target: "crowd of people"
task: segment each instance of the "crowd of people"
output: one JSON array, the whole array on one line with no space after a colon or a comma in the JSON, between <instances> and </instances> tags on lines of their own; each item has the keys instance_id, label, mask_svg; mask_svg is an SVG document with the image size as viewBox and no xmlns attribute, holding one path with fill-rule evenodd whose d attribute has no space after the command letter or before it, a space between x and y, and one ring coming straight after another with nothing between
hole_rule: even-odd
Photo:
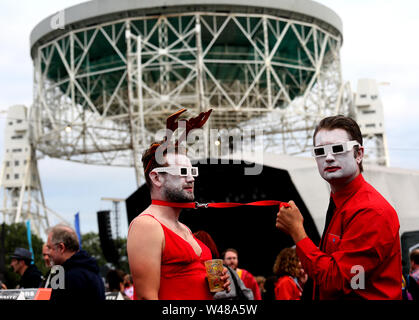
<instances>
[{"instance_id":1,"label":"crowd of people","mask_svg":"<svg viewBox=\"0 0 419 320\"><path fill-rule=\"evenodd\" d=\"M263 300L267 301L278 300L301 300L304 288L308 278L297 255L295 246L282 249L276 258L272 270L273 274L266 276L255 276L247 270L238 268L238 253L236 249L229 248L220 255L212 237L206 232L202 230L194 233L194 236L210 248L213 258L222 258L224 264L228 269L230 278L235 277L237 282L231 281L232 285L229 293L224 291L214 294L213 298L217 300ZM29 250L22 248L17 248L10 257L12 270L21 276L18 288L50 288L51 270L54 265L51 256L47 253L48 247L45 243L43 249L43 260L48 269L47 274L43 275L33 263L32 254ZM102 277L103 285L98 285L97 293L90 297L96 297L97 300L103 300L106 292L120 293L123 300L135 300L132 276L118 269L111 269ZM403 282L402 292L404 300L414 300L419 301L419 247L410 251L410 270ZM86 268L84 276L77 276L77 272L69 276L70 287L51 296L56 301L67 299L81 299L87 296L81 292L89 289L89 280L85 284L85 279L91 279L89 268ZM245 294L241 296L237 293L238 289ZM8 289L3 283L1 289ZM95 258L90 258L92 262ZM93 286L98 284L94 282Z\"/></svg>"},{"instance_id":2,"label":"crowd of people","mask_svg":"<svg viewBox=\"0 0 419 320\"><path fill-rule=\"evenodd\" d=\"M233 248L226 249L220 256L217 246L211 236L203 230L194 233L184 224L179 221L181 209L194 207L194 182L198 172L179 144L172 141L170 133L176 131L178 124L176 119L186 110L182 109L167 119L167 134L163 141L153 143L144 153L142 158L146 183L150 190L151 204L131 222L127 239L127 250L131 276L123 274L120 270L111 270L103 281L96 261L80 248L75 230L60 224L49 231L44 255L45 263L52 267L43 283L40 274L31 262L31 252L20 247L13 253L11 265L16 273L21 275L21 287L41 285L52 288L51 300L70 299L74 298L96 300L105 300L105 284L109 292L120 292L124 299L199 300L219 299L238 300L301 300L303 296L316 300L344 299L405 300L418 299L419 275L419 248L413 249L410 254L410 273L404 277L402 273L401 251L397 213L381 194L364 180L362 163L364 152L362 135L358 125L353 119L343 116L326 117L318 123L313 136L313 153L320 175L330 186L330 201L326 216L325 227L319 244L315 244L307 235L304 228L304 219L297 205L291 200L279 209L275 224L277 228L290 236L296 245L280 250L273 264L271 276L255 276L249 271L239 266L239 252ZM223 291L213 293L209 289L204 261L221 258L224 265L221 277ZM191 130L203 127L211 114L211 110L186 121L186 136ZM60 272L64 272L65 285L61 286Z\"/></svg>"},{"instance_id":3,"label":"crowd of people","mask_svg":"<svg viewBox=\"0 0 419 320\"><path fill-rule=\"evenodd\" d=\"M57 225L49 230L47 243L43 244L42 253L43 259L48 271L44 276L33 262L32 252L24 248L16 248L10 257L11 261L10 265L15 273L20 274L20 280L17 288L21 289L44 288L51 288L51 295L50 300L55 301L80 300L86 299L90 301L96 301L105 300L106 292L120 292L122 297L127 300L133 300L133 285L131 276L118 269L113 269L108 271L105 277L100 276L99 267L95 258L91 257L86 251L80 249L77 235L73 228L64 225ZM8 289L6 285L2 284L2 289Z\"/></svg>"}]
</instances>

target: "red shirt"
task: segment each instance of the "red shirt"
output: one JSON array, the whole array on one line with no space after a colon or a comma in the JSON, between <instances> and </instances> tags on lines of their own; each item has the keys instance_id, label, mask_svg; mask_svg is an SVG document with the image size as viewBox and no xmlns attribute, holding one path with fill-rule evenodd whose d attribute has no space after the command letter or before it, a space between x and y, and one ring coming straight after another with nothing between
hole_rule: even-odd
<instances>
[{"instance_id":1,"label":"red shirt","mask_svg":"<svg viewBox=\"0 0 419 320\"><path fill-rule=\"evenodd\" d=\"M293 278L289 276L283 276L279 278L275 284L275 299L278 300L299 300L301 299L302 291L297 285Z\"/></svg>"},{"instance_id":2,"label":"red shirt","mask_svg":"<svg viewBox=\"0 0 419 320\"><path fill-rule=\"evenodd\" d=\"M213 300L213 297L209 290L209 286L206 277L206 269L204 265L204 261L212 259L211 253L208 247L199 240L194 237L197 242L200 246L202 250L201 255L197 256L191 245L185 240L156 219L161 225L164 232L165 242L165 246L162 253L161 266L160 288L158 294L159 300Z\"/></svg>"},{"instance_id":3,"label":"red shirt","mask_svg":"<svg viewBox=\"0 0 419 320\"><path fill-rule=\"evenodd\" d=\"M309 238L305 238L297 243L297 253L305 270L319 289L319 299L402 299L402 275L401 252L399 234L399 221L395 209L359 174L344 190L331 194L336 206L331 222L322 237L323 243L322 248L318 249ZM364 269L364 278L360 271ZM363 283L361 279L365 279L363 288Z\"/></svg>"},{"instance_id":4,"label":"red shirt","mask_svg":"<svg viewBox=\"0 0 419 320\"><path fill-rule=\"evenodd\" d=\"M254 297L254 300L262 300L260 290L256 280L252 274L246 270L237 268L237 270L236 271L240 278L243 282L246 288L251 289L253 293Z\"/></svg>"}]
</instances>

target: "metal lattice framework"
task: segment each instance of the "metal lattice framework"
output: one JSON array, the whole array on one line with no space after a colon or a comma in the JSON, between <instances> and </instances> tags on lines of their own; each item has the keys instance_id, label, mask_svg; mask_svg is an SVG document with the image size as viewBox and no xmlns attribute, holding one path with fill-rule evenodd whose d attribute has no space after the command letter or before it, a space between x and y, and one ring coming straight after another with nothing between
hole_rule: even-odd
<instances>
[{"instance_id":1,"label":"metal lattice framework","mask_svg":"<svg viewBox=\"0 0 419 320\"><path fill-rule=\"evenodd\" d=\"M35 154L32 149L28 154L27 164L25 167L22 182L22 186L14 187L4 186L4 162L0 179L0 188L2 189L3 197L3 202L2 207L0 210L3 214L2 221L6 223L20 223L29 220L32 222L32 227L35 234L39 235L49 227L48 214L45 204L45 202L39 178L39 173L37 167L37 162L35 156Z\"/></svg>"},{"instance_id":2,"label":"metal lattice framework","mask_svg":"<svg viewBox=\"0 0 419 320\"><path fill-rule=\"evenodd\" d=\"M42 236L49 226L51 221L59 221L68 224L61 216L46 206L37 163L35 148L30 144L27 112L27 108L23 105L15 105L10 107L7 113L7 124L5 130L5 140L3 160L1 164L0 177L0 194L3 199L0 208L0 222L10 224L31 221L31 228L36 235Z\"/></svg>"},{"instance_id":3,"label":"metal lattice framework","mask_svg":"<svg viewBox=\"0 0 419 320\"><path fill-rule=\"evenodd\" d=\"M31 109L32 139L38 150L49 156L87 163L122 166L134 166L137 170L137 182L139 182L139 156L143 148L153 141L156 133L165 126L167 116L183 107L187 107L189 116L210 108L214 111L207 126L211 128L264 128L265 149L282 153L297 154L306 152L311 144L312 132L316 123L322 117L337 113L349 114L352 101L350 89L342 83L340 65L341 35L312 23L264 14L221 13L217 12L193 12L126 18L71 31L37 47L34 57L34 103Z\"/></svg>"}]
</instances>

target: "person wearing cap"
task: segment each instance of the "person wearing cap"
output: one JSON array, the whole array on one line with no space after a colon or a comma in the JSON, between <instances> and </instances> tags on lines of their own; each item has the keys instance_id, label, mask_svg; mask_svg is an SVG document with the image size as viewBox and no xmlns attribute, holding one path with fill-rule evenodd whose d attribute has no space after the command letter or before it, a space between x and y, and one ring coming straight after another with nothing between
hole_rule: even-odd
<instances>
[{"instance_id":1,"label":"person wearing cap","mask_svg":"<svg viewBox=\"0 0 419 320\"><path fill-rule=\"evenodd\" d=\"M19 289L26 288L39 288L42 281L42 274L34 264L32 264L32 254L29 250L22 248L16 248L14 252L11 256L11 261L10 266L14 269L12 270L21 276L19 284Z\"/></svg>"},{"instance_id":2,"label":"person wearing cap","mask_svg":"<svg viewBox=\"0 0 419 320\"><path fill-rule=\"evenodd\" d=\"M296 244L297 254L304 269L314 282L313 298L323 300L342 299L397 300L402 299L402 273L401 252L399 232L400 226L396 211L381 194L364 179L362 173L363 169L362 164L364 153L362 134L358 125L353 119L342 115L323 118L315 129L313 136L313 152L321 177L329 183L331 191L325 226L319 247L308 237L303 226L304 219L295 203L290 201L290 208L282 207L277 216L276 227L289 234Z\"/></svg>"}]
</instances>

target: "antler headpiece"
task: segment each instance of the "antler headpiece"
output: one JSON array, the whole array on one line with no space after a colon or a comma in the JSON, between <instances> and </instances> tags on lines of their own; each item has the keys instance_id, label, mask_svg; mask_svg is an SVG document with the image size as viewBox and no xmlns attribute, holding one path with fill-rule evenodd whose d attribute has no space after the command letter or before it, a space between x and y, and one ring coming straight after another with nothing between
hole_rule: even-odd
<instances>
[{"instance_id":1,"label":"antler headpiece","mask_svg":"<svg viewBox=\"0 0 419 320\"><path fill-rule=\"evenodd\" d=\"M147 155L149 158L148 163L144 171L146 174L151 168L151 164L154 163L156 150L161 146L167 148L171 141L173 134L179 127L179 121L177 120L181 114L188 110L184 108L168 116L166 123L166 135L161 143L153 143L148 150ZM201 128L205 124L209 117L213 109L209 109L209 110L205 112L201 112L198 116L191 118L188 120L182 120L185 124L185 129L180 137L173 145L177 147L180 141L185 141L188 134L191 130Z\"/></svg>"}]
</instances>

